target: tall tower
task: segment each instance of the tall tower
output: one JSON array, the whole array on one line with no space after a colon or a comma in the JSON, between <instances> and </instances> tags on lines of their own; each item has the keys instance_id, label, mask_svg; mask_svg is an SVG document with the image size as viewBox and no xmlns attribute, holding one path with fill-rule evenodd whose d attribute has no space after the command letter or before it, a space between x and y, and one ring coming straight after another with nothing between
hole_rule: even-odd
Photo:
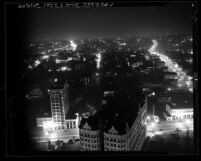
<instances>
[{"instance_id":1,"label":"tall tower","mask_svg":"<svg viewBox=\"0 0 201 161\"><path fill-rule=\"evenodd\" d=\"M55 129L65 129L66 127L65 118L67 113L69 109L69 104L68 89L68 85L66 82L63 89L52 89L47 92L50 94L50 98L51 110L53 122L55 126Z\"/></svg>"}]
</instances>

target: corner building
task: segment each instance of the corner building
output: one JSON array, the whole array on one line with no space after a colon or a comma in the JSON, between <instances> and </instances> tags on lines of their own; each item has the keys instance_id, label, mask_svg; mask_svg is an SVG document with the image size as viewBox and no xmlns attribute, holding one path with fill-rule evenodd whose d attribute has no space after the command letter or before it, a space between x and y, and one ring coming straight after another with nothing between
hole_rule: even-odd
<instances>
[{"instance_id":1,"label":"corner building","mask_svg":"<svg viewBox=\"0 0 201 161\"><path fill-rule=\"evenodd\" d=\"M82 118L80 126L80 151L101 151L102 149L102 134L101 129L99 129L96 123L96 120L91 117L89 118Z\"/></svg>"}]
</instances>

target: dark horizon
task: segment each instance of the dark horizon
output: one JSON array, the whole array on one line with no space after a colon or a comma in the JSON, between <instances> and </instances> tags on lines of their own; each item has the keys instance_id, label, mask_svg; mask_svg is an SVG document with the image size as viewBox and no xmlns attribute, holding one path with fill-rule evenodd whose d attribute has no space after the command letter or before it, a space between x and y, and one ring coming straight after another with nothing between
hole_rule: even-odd
<instances>
[{"instance_id":1,"label":"dark horizon","mask_svg":"<svg viewBox=\"0 0 201 161\"><path fill-rule=\"evenodd\" d=\"M20 11L20 17L22 24L17 24L21 30L26 29L26 38L30 40L43 39L68 39L91 38L134 35L141 36L149 36L162 34L167 33L179 33L183 32L192 33L192 3L182 3L177 5L172 4L160 6L137 6L123 7L101 8L76 8L54 9L18 9L17 12Z\"/></svg>"}]
</instances>

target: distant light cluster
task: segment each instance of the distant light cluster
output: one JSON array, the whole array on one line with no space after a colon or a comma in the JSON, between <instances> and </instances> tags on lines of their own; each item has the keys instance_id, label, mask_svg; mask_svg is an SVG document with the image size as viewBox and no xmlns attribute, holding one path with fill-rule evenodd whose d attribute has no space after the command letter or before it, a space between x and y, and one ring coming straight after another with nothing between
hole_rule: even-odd
<instances>
[{"instance_id":1,"label":"distant light cluster","mask_svg":"<svg viewBox=\"0 0 201 161\"><path fill-rule=\"evenodd\" d=\"M49 59L49 56L48 55L44 55L43 57L42 55L42 59L47 59L45 60Z\"/></svg>"},{"instance_id":2,"label":"distant light cluster","mask_svg":"<svg viewBox=\"0 0 201 161\"><path fill-rule=\"evenodd\" d=\"M70 42L70 43L73 50L74 52L76 50L77 46L71 39Z\"/></svg>"},{"instance_id":3,"label":"distant light cluster","mask_svg":"<svg viewBox=\"0 0 201 161\"><path fill-rule=\"evenodd\" d=\"M100 63L102 58L100 53L98 53L97 55L96 53L97 60L96 58L97 65L97 69L101 68L100 67Z\"/></svg>"},{"instance_id":4,"label":"distant light cluster","mask_svg":"<svg viewBox=\"0 0 201 161\"><path fill-rule=\"evenodd\" d=\"M41 63L39 60L36 60L34 64L35 68L36 67Z\"/></svg>"},{"instance_id":5,"label":"distant light cluster","mask_svg":"<svg viewBox=\"0 0 201 161\"><path fill-rule=\"evenodd\" d=\"M72 69L66 66L64 66L58 69L56 70L59 71L71 71Z\"/></svg>"}]
</instances>

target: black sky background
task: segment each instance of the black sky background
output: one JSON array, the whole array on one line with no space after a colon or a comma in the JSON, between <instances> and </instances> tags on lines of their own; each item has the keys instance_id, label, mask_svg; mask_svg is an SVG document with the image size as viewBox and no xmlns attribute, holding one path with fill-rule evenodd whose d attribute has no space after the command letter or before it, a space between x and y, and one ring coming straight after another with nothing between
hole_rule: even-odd
<instances>
[{"instance_id":1,"label":"black sky background","mask_svg":"<svg viewBox=\"0 0 201 161\"><path fill-rule=\"evenodd\" d=\"M102 8L76 8L54 9L18 9L21 17L19 17L23 25L22 28L26 29L26 37L29 39L61 39L65 38L76 39L85 37L94 38L101 37L120 36L133 35L150 36L158 34L163 34L166 32L192 32L192 3L180 3L178 4L169 4L161 6L141 6Z\"/></svg>"}]
</instances>

